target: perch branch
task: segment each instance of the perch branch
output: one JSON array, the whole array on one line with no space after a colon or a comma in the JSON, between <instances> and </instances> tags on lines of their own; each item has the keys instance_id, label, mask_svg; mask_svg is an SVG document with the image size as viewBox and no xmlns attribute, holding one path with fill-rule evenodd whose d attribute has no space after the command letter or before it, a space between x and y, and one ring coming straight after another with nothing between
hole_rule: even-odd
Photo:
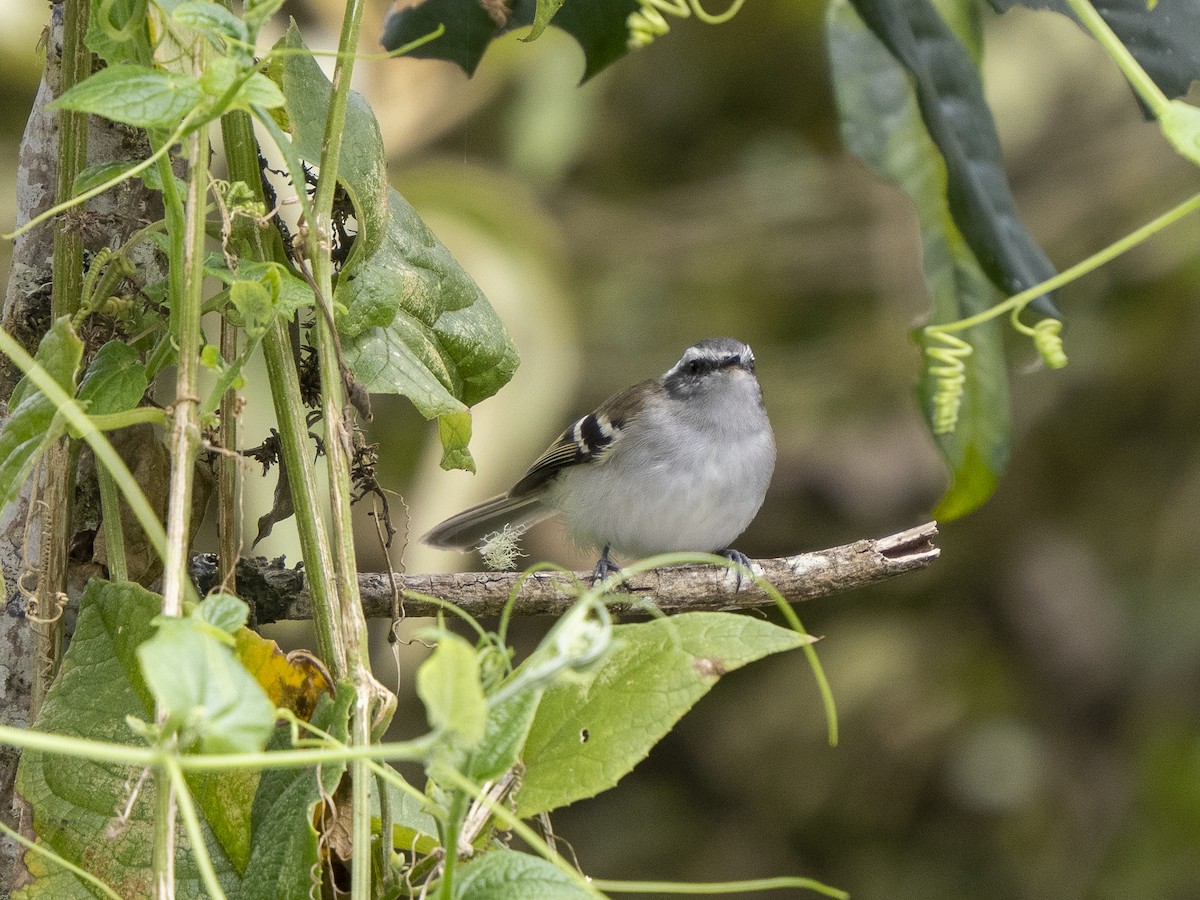
<instances>
[{"instance_id":1,"label":"perch branch","mask_svg":"<svg viewBox=\"0 0 1200 900\"><path fill-rule=\"evenodd\" d=\"M754 567L792 603L846 591L928 566L941 553L932 540L937 534L936 523L930 522L889 536L783 558L753 560ZM758 587L747 582L737 591L733 575L714 566L688 565L656 569L630 579L621 589L637 599L611 605L614 612L636 612L650 603L666 613L687 610L725 610L769 606L773 601ZM416 617L435 615L439 606L407 595L411 592L441 597L476 617L498 615L522 575L504 572L471 572L454 574L417 574L397 576L405 596L405 614ZM310 600L302 571L260 558L239 561L237 579L240 596L251 604L257 624L310 617ZM586 583L591 574L543 572L524 578L512 612L516 615L560 615L574 602L573 578ZM392 588L388 573L366 573L358 575L364 613L369 618L390 618ZM217 560L210 554L193 558L193 575L202 593L216 584Z\"/></svg>"}]
</instances>

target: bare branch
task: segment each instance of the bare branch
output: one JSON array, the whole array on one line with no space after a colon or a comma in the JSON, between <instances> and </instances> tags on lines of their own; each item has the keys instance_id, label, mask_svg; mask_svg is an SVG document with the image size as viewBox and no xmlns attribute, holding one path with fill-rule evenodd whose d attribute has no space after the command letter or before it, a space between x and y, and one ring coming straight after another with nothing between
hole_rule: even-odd
<instances>
[{"instance_id":1,"label":"bare branch","mask_svg":"<svg viewBox=\"0 0 1200 900\"><path fill-rule=\"evenodd\" d=\"M928 566L941 553L932 541L937 534L936 523L930 522L890 536L782 558L754 560L754 567L792 603L850 590ZM737 590L734 575L712 566L690 565L656 569L630 579L623 589L637 599L613 605L613 611L636 611L651 603L662 611L742 609L772 605L771 597L749 582ZM435 604L409 596L409 592L430 595L450 601L475 617L498 615L522 576L516 573L472 572L453 574L421 574L397 576L406 595L404 606L407 616L429 616L438 612ZM311 612L302 570L286 568L282 562L260 558L239 561L237 578L240 596L252 605L256 624L309 617ZM514 605L514 615L560 615L574 600L573 579L586 583L591 573L562 574L545 572L528 577L522 583ZM390 618L392 591L389 573L359 574L359 586L366 617ZM215 585L216 559L208 555L193 558L193 575L203 593Z\"/></svg>"}]
</instances>

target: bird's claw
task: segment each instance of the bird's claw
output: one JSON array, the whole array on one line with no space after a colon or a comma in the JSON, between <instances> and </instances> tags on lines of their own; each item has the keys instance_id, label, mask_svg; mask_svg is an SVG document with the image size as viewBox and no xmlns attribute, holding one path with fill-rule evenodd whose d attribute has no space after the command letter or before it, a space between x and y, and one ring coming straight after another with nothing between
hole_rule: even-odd
<instances>
[{"instance_id":1,"label":"bird's claw","mask_svg":"<svg viewBox=\"0 0 1200 900\"><path fill-rule=\"evenodd\" d=\"M717 551L717 555L721 556L736 564L733 570L736 576L735 593L741 590L743 582L743 566L745 571L753 572L752 566L750 558L740 551L733 548L727 548L722 550Z\"/></svg>"},{"instance_id":2,"label":"bird's claw","mask_svg":"<svg viewBox=\"0 0 1200 900\"><path fill-rule=\"evenodd\" d=\"M606 579L611 575L620 571L620 567L613 562L609 556L610 546L605 546L604 550L593 571L591 582L592 586Z\"/></svg>"}]
</instances>

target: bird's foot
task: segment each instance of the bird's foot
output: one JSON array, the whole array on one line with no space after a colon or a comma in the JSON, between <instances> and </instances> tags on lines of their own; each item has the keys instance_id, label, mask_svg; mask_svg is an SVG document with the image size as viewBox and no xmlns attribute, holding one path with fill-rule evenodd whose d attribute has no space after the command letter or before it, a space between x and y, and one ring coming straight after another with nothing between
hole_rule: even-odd
<instances>
[{"instance_id":1,"label":"bird's foot","mask_svg":"<svg viewBox=\"0 0 1200 900\"><path fill-rule=\"evenodd\" d=\"M609 556L610 550L610 546L606 545L598 562L593 570L591 582L592 586L599 582L603 581L611 575L620 571L620 567L613 562Z\"/></svg>"},{"instance_id":2,"label":"bird's foot","mask_svg":"<svg viewBox=\"0 0 1200 900\"><path fill-rule=\"evenodd\" d=\"M743 582L743 566L745 571L753 573L752 565L750 558L740 551L732 548L725 549L716 551L716 554L725 558L736 564L732 570L736 576L735 593L741 590Z\"/></svg>"}]
</instances>

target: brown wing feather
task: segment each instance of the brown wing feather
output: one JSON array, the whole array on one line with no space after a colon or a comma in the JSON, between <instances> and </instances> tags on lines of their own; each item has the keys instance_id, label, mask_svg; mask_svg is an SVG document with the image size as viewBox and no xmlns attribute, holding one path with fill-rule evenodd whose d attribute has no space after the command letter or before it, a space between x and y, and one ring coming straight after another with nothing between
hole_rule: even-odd
<instances>
[{"instance_id":1,"label":"brown wing feather","mask_svg":"<svg viewBox=\"0 0 1200 900\"><path fill-rule=\"evenodd\" d=\"M530 467L522 478L509 492L510 498L528 494L565 469L584 463L593 463L602 460L620 438L623 426L644 406L645 384L638 384L611 397L594 412L580 419L564 431Z\"/></svg>"}]
</instances>

